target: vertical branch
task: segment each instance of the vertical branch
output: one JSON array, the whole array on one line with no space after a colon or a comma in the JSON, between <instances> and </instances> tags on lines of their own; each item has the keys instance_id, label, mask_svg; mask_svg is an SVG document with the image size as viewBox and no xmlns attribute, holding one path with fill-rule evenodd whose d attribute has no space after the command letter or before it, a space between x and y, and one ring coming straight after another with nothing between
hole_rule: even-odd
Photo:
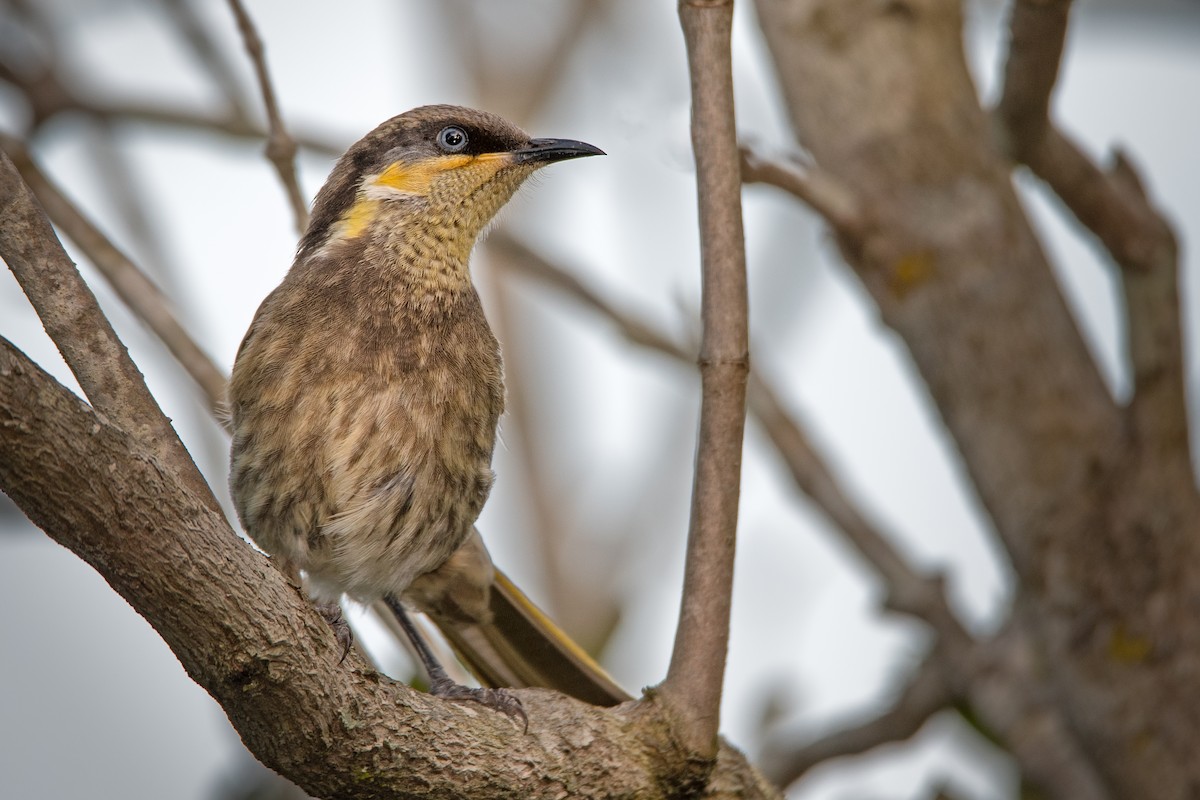
<instances>
[{"instance_id":1,"label":"vertical branch","mask_svg":"<svg viewBox=\"0 0 1200 800\"><path fill-rule=\"evenodd\" d=\"M746 272L740 197L740 163L735 126L730 45L733 8L732 0L681 0L679 13L687 47L692 97L692 136L696 162L702 261L702 338L699 362L702 380L702 407L681 610L671 661L662 689L663 698L684 714L684 744L703 757L715 754L728 636L745 411L746 379L749 370Z\"/></svg>"},{"instance_id":2,"label":"vertical branch","mask_svg":"<svg viewBox=\"0 0 1200 800\"><path fill-rule=\"evenodd\" d=\"M264 46L249 16L240 0L227 0L237 21L247 52L252 60L260 87L268 120L269 135L265 153L274 166L287 193L292 209L298 233L303 233L308 223L307 206L297 180L294 161L297 148L296 142L286 131L277 103L273 86L266 66Z\"/></svg>"},{"instance_id":3,"label":"vertical branch","mask_svg":"<svg viewBox=\"0 0 1200 800\"><path fill-rule=\"evenodd\" d=\"M995 111L1004 124L1002 131L1011 137L1010 146L1019 149L1036 142L1044 133L1049 123L1050 100L1057 80L1063 49L1065 43L1072 0L1047 0L1040 2L1020 1L1014 3L1010 25L1009 53L1006 61L1003 93Z\"/></svg>"}]
</instances>

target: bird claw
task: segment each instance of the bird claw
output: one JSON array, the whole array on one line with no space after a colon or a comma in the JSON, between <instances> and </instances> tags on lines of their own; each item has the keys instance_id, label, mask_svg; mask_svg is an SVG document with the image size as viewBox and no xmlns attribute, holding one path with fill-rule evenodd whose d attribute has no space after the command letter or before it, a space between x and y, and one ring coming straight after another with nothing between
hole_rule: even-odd
<instances>
[{"instance_id":1,"label":"bird claw","mask_svg":"<svg viewBox=\"0 0 1200 800\"><path fill-rule=\"evenodd\" d=\"M340 664L345 660L354 642L353 632L343 615L341 607L338 602L316 605L317 611L333 630L335 637L341 648Z\"/></svg>"},{"instance_id":2,"label":"bird claw","mask_svg":"<svg viewBox=\"0 0 1200 800\"><path fill-rule=\"evenodd\" d=\"M428 693L443 699L455 702L475 702L521 721L528 733L528 718L520 699L509 690L502 688L472 688L456 683L448 678L434 680Z\"/></svg>"}]
</instances>

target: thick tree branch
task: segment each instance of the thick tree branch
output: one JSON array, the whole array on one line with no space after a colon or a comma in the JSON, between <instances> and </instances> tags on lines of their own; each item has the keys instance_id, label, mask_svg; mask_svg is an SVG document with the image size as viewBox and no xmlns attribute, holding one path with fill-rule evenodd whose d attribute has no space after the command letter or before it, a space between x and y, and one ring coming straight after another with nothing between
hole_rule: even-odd
<instances>
[{"instance_id":1,"label":"thick tree branch","mask_svg":"<svg viewBox=\"0 0 1200 800\"><path fill-rule=\"evenodd\" d=\"M735 126L730 47L733 1L681 1L678 9L687 47L692 90L692 137L697 169L702 267L701 418L681 609L669 670L661 689L664 699L684 717L684 745L704 759L715 753L728 638L744 426L746 377L748 372L747 292L740 196L740 173Z\"/></svg>"},{"instance_id":2,"label":"thick tree branch","mask_svg":"<svg viewBox=\"0 0 1200 800\"><path fill-rule=\"evenodd\" d=\"M218 508L214 497L147 388L141 374L100 309L92 293L61 246L44 213L9 158L0 153L0 256L9 266L86 395L102 416L146 441L162 465L175 471L191 492L205 498L212 508Z\"/></svg>"},{"instance_id":3,"label":"thick tree branch","mask_svg":"<svg viewBox=\"0 0 1200 800\"><path fill-rule=\"evenodd\" d=\"M262 557L238 539L220 514L178 483L134 437L100 418L4 340L0 343L0 487L48 534L89 562L165 639L192 678L215 697L255 756L316 796L334 798L497 797L626 796L667 797L691 771L686 753L661 745L671 737L653 701L602 710L547 691L521 690L531 727L525 736L504 716L422 695L377 674L353 654L341 665L338 643L301 595ZM733 750L723 747L706 797L773 797L778 795Z\"/></svg>"},{"instance_id":4,"label":"thick tree branch","mask_svg":"<svg viewBox=\"0 0 1200 800\"><path fill-rule=\"evenodd\" d=\"M1018 574L1017 603L1024 611L1018 632L1029 641L1035 690L1010 681L993 698L990 717L1025 709L998 729L1027 771L1037 772L1037 752L1017 752L1041 726L1027 721L1048 718L1067 760L1039 776L1090 776L1094 789L1101 773L1116 797L1179 798L1200 782L1200 771L1191 755L1199 728L1178 698L1193 696L1200 628L1190 621L1200 593L1200 542L1185 531L1196 531L1200 508L1179 435L1170 451L1165 441L1174 421L1155 430L1152 413L1133 425L1109 395L1060 294L1048 262L1011 186L1011 165L998 150L962 54L962 4L951 0L879 5L863 0L756 0L759 17L801 145L819 167L865 203L871 224L864 235L838 236L842 252L878 305L883 320L903 337ZM1042 51L1027 98L1008 107L1039 110L1048 100L1056 58ZM1163 391L1168 419L1179 406L1180 392ZM1166 302L1164 328L1172 328L1178 303ZM1179 337L1133 336L1176 346ZM1060 797L1099 796L1078 788ZM1179 384L1161 376L1155 385Z\"/></svg>"},{"instance_id":5,"label":"thick tree branch","mask_svg":"<svg viewBox=\"0 0 1200 800\"><path fill-rule=\"evenodd\" d=\"M198 383L213 413L219 413L224 402L226 376L182 326L162 291L89 220L61 192L37 166L21 142L0 133L0 145L9 155L34 194L52 220L88 257L134 314L143 321L168 348L184 369Z\"/></svg>"},{"instance_id":6,"label":"thick tree branch","mask_svg":"<svg viewBox=\"0 0 1200 800\"><path fill-rule=\"evenodd\" d=\"M253 64L263 99L268 122L269 133L265 153L275 168L284 187L292 208L297 232L302 234L308 225L307 203L299 186L295 168L296 142L287 132L282 119L265 59L265 48L250 17L240 0L227 0L231 10L234 15L247 52Z\"/></svg>"}]
</instances>

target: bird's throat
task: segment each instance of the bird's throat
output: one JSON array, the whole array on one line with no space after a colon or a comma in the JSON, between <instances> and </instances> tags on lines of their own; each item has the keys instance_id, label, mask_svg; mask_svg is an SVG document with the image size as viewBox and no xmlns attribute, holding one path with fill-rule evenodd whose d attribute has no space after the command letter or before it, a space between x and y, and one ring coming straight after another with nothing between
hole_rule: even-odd
<instances>
[{"instance_id":1,"label":"bird's throat","mask_svg":"<svg viewBox=\"0 0 1200 800\"><path fill-rule=\"evenodd\" d=\"M359 198L343 217L335 234L340 244L331 239L327 252L343 268L366 271L362 278L374 284L395 306L432 311L453 305L463 293L473 291L468 261L475 241L475 234L424 210L418 213L406 204Z\"/></svg>"}]
</instances>

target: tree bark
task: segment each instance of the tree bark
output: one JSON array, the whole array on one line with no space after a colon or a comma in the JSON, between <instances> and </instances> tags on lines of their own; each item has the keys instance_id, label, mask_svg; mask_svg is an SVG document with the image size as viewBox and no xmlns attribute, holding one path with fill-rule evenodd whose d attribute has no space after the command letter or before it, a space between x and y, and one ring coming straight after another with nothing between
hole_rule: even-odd
<instances>
[{"instance_id":1,"label":"tree bark","mask_svg":"<svg viewBox=\"0 0 1200 800\"><path fill-rule=\"evenodd\" d=\"M695 788L696 766L675 742L670 719L653 696L613 709L599 709L543 689L519 691L529 718L528 732L502 714L434 699L378 674L353 653L339 665L340 649L324 622L266 558L241 541L222 518L158 462L147 446L105 421L7 342L0 338L0 487L49 535L91 564L164 638L191 677L220 703L249 749L264 763L319 798L588 797L632 796L664 799ZM723 745L702 797L778 797L777 793L735 750Z\"/></svg>"},{"instance_id":2,"label":"tree bark","mask_svg":"<svg viewBox=\"0 0 1200 800\"><path fill-rule=\"evenodd\" d=\"M1180 800L1200 793L1200 761L1193 756L1200 732L1200 564L1200 506L1185 448L1138 434L1141 427L1109 396L1059 291L1049 265L1011 185L1011 165L995 137L970 79L962 50L961 6L957 0L756 0L797 136L822 170L850 191L863 217L861 231L838 231L840 250L876 301L884 321L904 339L1020 578L1017 603L1028 609L1068 720L1115 796Z\"/></svg>"}]
</instances>

